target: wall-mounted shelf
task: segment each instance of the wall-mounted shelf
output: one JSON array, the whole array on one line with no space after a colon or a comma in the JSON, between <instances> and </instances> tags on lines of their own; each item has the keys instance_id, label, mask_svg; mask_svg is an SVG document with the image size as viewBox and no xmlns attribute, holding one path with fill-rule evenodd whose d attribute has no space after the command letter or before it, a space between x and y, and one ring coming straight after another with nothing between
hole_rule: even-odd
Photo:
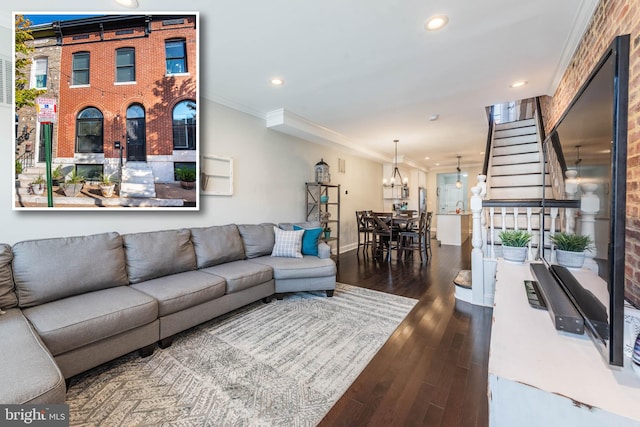
<instances>
[{"instance_id":1,"label":"wall-mounted shelf","mask_svg":"<svg viewBox=\"0 0 640 427\"><path fill-rule=\"evenodd\" d=\"M201 158L201 171L200 176L201 194L206 195L217 195L228 196L233 195L233 159L211 155L204 154Z\"/></svg>"}]
</instances>

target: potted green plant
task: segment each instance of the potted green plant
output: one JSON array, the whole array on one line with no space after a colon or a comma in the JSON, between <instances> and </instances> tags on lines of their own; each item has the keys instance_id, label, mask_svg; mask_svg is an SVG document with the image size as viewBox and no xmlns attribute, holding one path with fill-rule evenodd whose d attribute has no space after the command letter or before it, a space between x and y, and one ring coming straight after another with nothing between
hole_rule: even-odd
<instances>
[{"instance_id":1,"label":"potted green plant","mask_svg":"<svg viewBox=\"0 0 640 427\"><path fill-rule=\"evenodd\" d=\"M176 168L176 178L181 182L181 187L187 189L191 189L195 188L196 174L196 170L193 168Z\"/></svg>"},{"instance_id":2,"label":"potted green plant","mask_svg":"<svg viewBox=\"0 0 640 427\"><path fill-rule=\"evenodd\" d=\"M32 191L34 195L41 195L44 193L46 182L42 175L40 175L32 181L30 185Z\"/></svg>"},{"instance_id":3,"label":"potted green plant","mask_svg":"<svg viewBox=\"0 0 640 427\"><path fill-rule=\"evenodd\" d=\"M558 232L550 236L550 240L556 247L556 261L561 265L570 268L580 268L583 266L585 257L585 250L590 250L589 246L592 244L592 240L589 236L563 232Z\"/></svg>"},{"instance_id":4,"label":"potted green plant","mask_svg":"<svg viewBox=\"0 0 640 427\"><path fill-rule=\"evenodd\" d=\"M499 233L499 237L502 243L503 258L507 261L519 263L523 263L527 255L527 247L532 237L531 233L524 230L506 230Z\"/></svg>"},{"instance_id":5,"label":"potted green plant","mask_svg":"<svg viewBox=\"0 0 640 427\"><path fill-rule=\"evenodd\" d=\"M324 227L323 230L325 240L327 240L330 238L331 230L331 229L328 225Z\"/></svg>"},{"instance_id":6,"label":"potted green plant","mask_svg":"<svg viewBox=\"0 0 640 427\"><path fill-rule=\"evenodd\" d=\"M64 175L62 171L62 165L59 164L52 172L52 177L51 175L52 181L52 185L60 185L60 183L64 181Z\"/></svg>"},{"instance_id":7,"label":"potted green plant","mask_svg":"<svg viewBox=\"0 0 640 427\"><path fill-rule=\"evenodd\" d=\"M99 187L104 198L105 197L112 197L115 189L115 184L112 180L110 174L101 174L100 179Z\"/></svg>"},{"instance_id":8,"label":"potted green plant","mask_svg":"<svg viewBox=\"0 0 640 427\"><path fill-rule=\"evenodd\" d=\"M60 185L66 197L74 197L78 195L81 191L83 187L84 183L84 177L78 174L74 168L71 173L69 177L65 182Z\"/></svg>"}]
</instances>

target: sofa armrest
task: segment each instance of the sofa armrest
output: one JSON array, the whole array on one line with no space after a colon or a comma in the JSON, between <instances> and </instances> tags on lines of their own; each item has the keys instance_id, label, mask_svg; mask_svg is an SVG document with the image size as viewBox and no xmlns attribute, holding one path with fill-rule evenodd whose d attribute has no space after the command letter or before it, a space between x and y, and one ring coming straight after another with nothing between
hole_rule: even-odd
<instances>
[{"instance_id":1,"label":"sofa armrest","mask_svg":"<svg viewBox=\"0 0 640 427\"><path fill-rule=\"evenodd\" d=\"M331 247L325 242L319 242L318 247L318 257L322 259L325 259L330 258L331 254Z\"/></svg>"}]
</instances>

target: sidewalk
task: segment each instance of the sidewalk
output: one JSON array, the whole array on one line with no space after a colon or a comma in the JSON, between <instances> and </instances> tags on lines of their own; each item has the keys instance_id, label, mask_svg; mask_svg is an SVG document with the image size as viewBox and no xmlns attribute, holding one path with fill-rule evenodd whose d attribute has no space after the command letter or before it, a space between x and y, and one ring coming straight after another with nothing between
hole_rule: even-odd
<instances>
[{"instance_id":1,"label":"sidewalk","mask_svg":"<svg viewBox=\"0 0 640 427\"><path fill-rule=\"evenodd\" d=\"M196 207L196 190L184 190L179 183L169 183L167 184L155 184L156 198L121 198L116 195L109 198L103 197L98 186L86 184L80 194L76 197L66 197L57 186L53 187L54 196L53 201L54 207L71 208L106 207L110 208L131 207L141 207L145 208L152 207ZM15 207L48 207L46 191L43 195L32 195L16 194Z\"/></svg>"}]
</instances>

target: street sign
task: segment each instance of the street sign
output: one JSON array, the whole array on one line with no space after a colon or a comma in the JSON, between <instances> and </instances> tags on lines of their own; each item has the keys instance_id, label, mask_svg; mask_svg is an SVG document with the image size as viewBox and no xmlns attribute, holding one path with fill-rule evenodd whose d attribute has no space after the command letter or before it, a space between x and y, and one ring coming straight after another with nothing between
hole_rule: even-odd
<instances>
[{"instance_id":1,"label":"street sign","mask_svg":"<svg viewBox=\"0 0 640 427\"><path fill-rule=\"evenodd\" d=\"M37 99L36 97L37 121L41 123L45 122L55 123L57 119L57 100L54 98L48 98L38 97Z\"/></svg>"}]
</instances>

